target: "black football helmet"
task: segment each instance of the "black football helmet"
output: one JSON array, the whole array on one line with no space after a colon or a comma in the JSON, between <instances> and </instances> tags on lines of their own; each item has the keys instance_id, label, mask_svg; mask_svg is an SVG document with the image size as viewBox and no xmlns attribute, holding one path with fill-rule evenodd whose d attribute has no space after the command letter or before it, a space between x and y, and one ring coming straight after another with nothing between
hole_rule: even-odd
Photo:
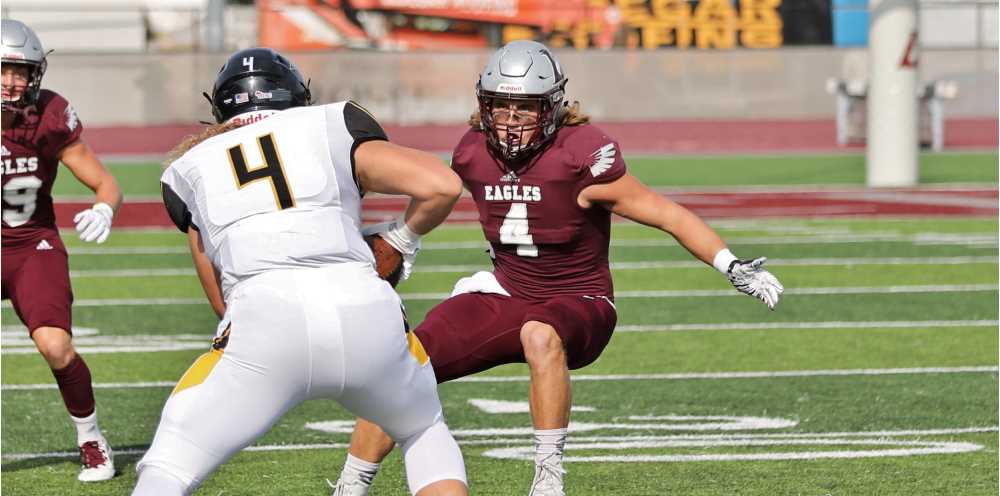
<instances>
[{"instance_id":1,"label":"black football helmet","mask_svg":"<svg viewBox=\"0 0 1000 496\"><path fill-rule=\"evenodd\" d=\"M212 111L217 123L222 123L240 114L261 110L281 110L311 104L311 93L307 83L297 68L291 61L279 53L269 48L258 47L236 51L221 68L214 84L210 100Z\"/></svg>"}]
</instances>

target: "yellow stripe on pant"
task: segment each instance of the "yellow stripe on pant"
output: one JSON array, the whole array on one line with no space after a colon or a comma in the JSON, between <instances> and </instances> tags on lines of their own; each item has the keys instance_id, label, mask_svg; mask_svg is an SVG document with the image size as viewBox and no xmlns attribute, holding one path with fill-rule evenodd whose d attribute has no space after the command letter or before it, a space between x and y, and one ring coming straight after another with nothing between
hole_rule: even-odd
<instances>
[{"instance_id":1,"label":"yellow stripe on pant","mask_svg":"<svg viewBox=\"0 0 1000 496\"><path fill-rule=\"evenodd\" d=\"M421 342L412 332L407 332L407 336L410 354L416 359L421 366L425 365L429 362L429 358Z\"/></svg>"},{"instance_id":2,"label":"yellow stripe on pant","mask_svg":"<svg viewBox=\"0 0 1000 496\"><path fill-rule=\"evenodd\" d=\"M220 360L223 354L223 350L219 349L214 349L201 355L185 373L172 391L171 396L185 389L201 384L208 376Z\"/></svg>"}]
</instances>

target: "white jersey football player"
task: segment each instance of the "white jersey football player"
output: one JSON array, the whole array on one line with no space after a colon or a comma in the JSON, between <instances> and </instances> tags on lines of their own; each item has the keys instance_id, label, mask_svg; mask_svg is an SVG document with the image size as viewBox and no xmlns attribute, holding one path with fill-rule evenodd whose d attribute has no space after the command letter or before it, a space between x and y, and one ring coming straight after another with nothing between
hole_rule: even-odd
<instances>
[{"instance_id":1,"label":"white jersey football player","mask_svg":"<svg viewBox=\"0 0 1000 496\"><path fill-rule=\"evenodd\" d=\"M446 218L462 189L460 179L435 155L391 144L375 119L353 101L311 107L308 86L290 60L268 48L254 48L233 53L219 73L210 99L217 125L181 144L161 179L165 204L174 223L189 236L195 266L212 305L222 318L211 350L195 361L177 384L164 407L153 444L137 466L138 480L133 495L188 495L220 465L268 431L283 414L306 399L333 398L353 414L377 422L402 447L409 488L414 494L467 494L465 467L457 444L444 423L433 371L419 341L405 330L400 298L389 284L377 276L372 255L361 234L361 196L367 191L409 195L412 199L405 215L379 235L410 260L419 247L419 238Z\"/></svg>"}]
</instances>

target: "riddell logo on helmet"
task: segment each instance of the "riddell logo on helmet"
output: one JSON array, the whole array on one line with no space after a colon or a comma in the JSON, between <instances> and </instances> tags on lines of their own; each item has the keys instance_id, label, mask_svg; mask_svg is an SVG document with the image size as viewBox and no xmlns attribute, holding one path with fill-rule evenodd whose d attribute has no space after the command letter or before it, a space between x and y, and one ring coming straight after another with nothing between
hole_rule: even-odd
<instances>
[{"instance_id":1,"label":"riddell logo on helmet","mask_svg":"<svg viewBox=\"0 0 1000 496\"><path fill-rule=\"evenodd\" d=\"M239 125L245 125L261 121L277 112L278 111L261 111L251 112L232 117L229 122Z\"/></svg>"},{"instance_id":2,"label":"riddell logo on helmet","mask_svg":"<svg viewBox=\"0 0 1000 496\"><path fill-rule=\"evenodd\" d=\"M17 52L9 51L11 52L4 53L3 58L8 59L13 59L24 60L25 58L24 54Z\"/></svg>"},{"instance_id":3,"label":"riddell logo on helmet","mask_svg":"<svg viewBox=\"0 0 1000 496\"><path fill-rule=\"evenodd\" d=\"M520 84L504 83L499 85L497 91L507 93L524 93L524 87Z\"/></svg>"}]
</instances>

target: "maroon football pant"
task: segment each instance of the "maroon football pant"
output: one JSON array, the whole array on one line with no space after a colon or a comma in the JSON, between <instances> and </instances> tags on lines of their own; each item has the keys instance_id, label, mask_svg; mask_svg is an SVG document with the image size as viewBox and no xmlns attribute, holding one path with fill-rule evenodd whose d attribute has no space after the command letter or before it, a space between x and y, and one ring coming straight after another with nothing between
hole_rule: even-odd
<instances>
[{"instance_id":1,"label":"maroon football pant","mask_svg":"<svg viewBox=\"0 0 1000 496\"><path fill-rule=\"evenodd\" d=\"M538 321L552 326L560 337L566 352L569 369L576 369L586 366L598 358L610 340L617 318L614 306L607 299L579 296L559 296L540 302L492 294L468 293L450 298L431 309L422 323L413 331L421 341L430 359L439 383L474 374L502 364L526 362L520 338L521 327L528 321Z\"/></svg>"},{"instance_id":2,"label":"maroon football pant","mask_svg":"<svg viewBox=\"0 0 1000 496\"><path fill-rule=\"evenodd\" d=\"M67 251L57 232L52 233L31 243L15 247L4 245L2 251L2 298L11 300L14 310L30 332L42 326L59 327L71 333L71 306L73 298L69 276Z\"/></svg>"}]
</instances>

